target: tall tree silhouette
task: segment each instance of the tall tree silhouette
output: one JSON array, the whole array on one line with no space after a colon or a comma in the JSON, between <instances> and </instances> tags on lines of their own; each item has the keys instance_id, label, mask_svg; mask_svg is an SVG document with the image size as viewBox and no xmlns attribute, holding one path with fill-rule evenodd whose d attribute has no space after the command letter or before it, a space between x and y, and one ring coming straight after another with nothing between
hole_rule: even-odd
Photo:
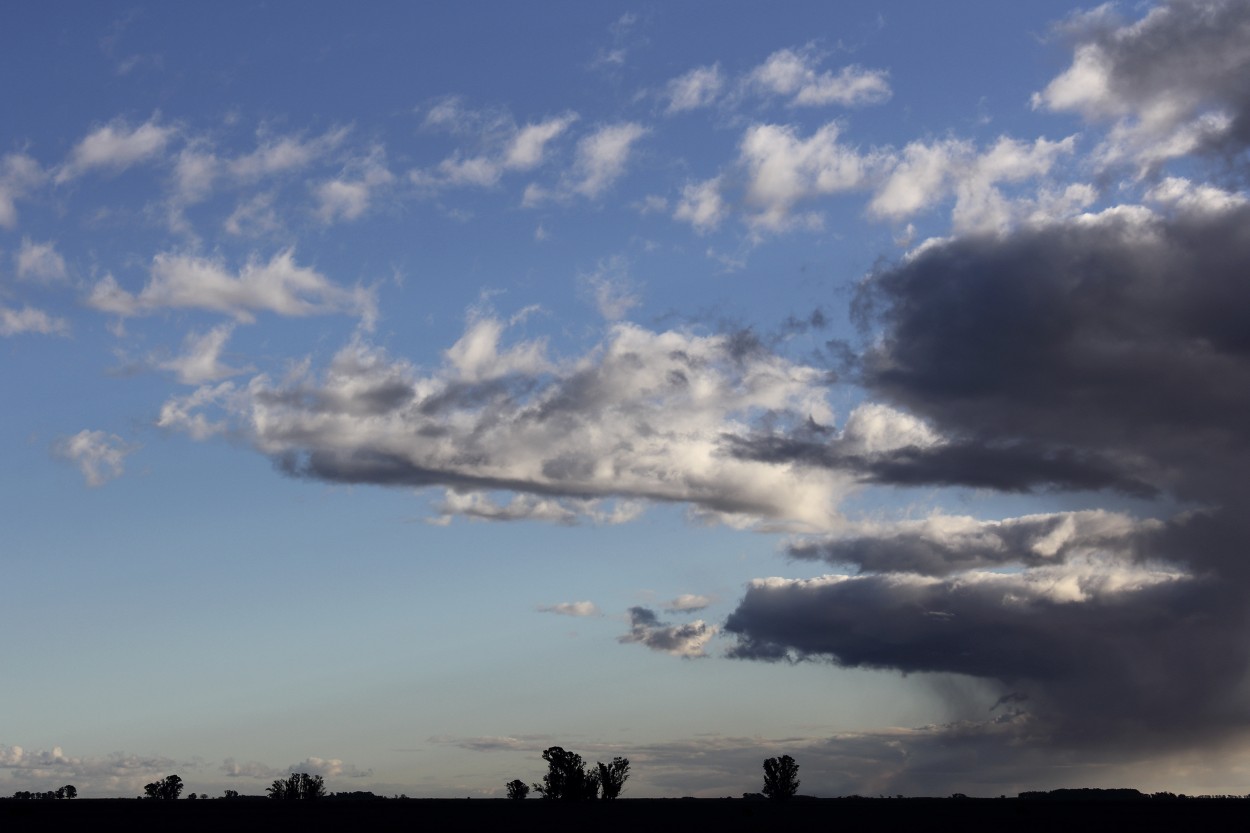
<instances>
[{"instance_id":1,"label":"tall tree silhouette","mask_svg":"<svg viewBox=\"0 0 1250 833\"><path fill-rule=\"evenodd\" d=\"M276 779L267 790L270 798L286 800L310 800L322 798L326 794L322 775L310 775L306 773L292 773L288 779Z\"/></svg>"},{"instance_id":2,"label":"tall tree silhouette","mask_svg":"<svg viewBox=\"0 0 1250 833\"><path fill-rule=\"evenodd\" d=\"M534 788L546 799L571 801L597 798L599 783L598 771L588 772L581 756L557 746L546 749L542 754L543 759L548 762L548 772L541 784L535 784Z\"/></svg>"},{"instance_id":3,"label":"tall tree silhouette","mask_svg":"<svg viewBox=\"0 0 1250 833\"><path fill-rule=\"evenodd\" d=\"M614 799L618 797L629 774L628 770L630 765L628 759L621 757L615 757L610 764L597 763L599 784L603 799Z\"/></svg>"},{"instance_id":4,"label":"tall tree silhouette","mask_svg":"<svg viewBox=\"0 0 1250 833\"><path fill-rule=\"evenodd\" d=\"M800 782L797 777L799 767L792 757L788 755L784 755L778 758L769 758L765 760L763 765L765 774L764 779L763 794L774 800L787 800L793 797L797 792Z\"/></svg>"},{"instance_id":5,"label":"tall tree silhouette","mask_svg":"<svg viewBox=\"0 0 1250 833\"><path fill-rule=\"evenodd\" d=\"M167 776L163 779L145 785L145 797L153 799L173 800L179 798L183 788L183 783L181 777L175 774Z\"/></svg>"}]
</instances>

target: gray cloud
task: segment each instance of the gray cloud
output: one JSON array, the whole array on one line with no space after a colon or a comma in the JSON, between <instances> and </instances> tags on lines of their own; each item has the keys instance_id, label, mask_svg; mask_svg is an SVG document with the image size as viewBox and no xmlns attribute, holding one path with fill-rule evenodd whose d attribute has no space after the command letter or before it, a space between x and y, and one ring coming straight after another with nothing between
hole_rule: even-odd
<instances>
[{"instance_id":1,"label":"gray cloud","mask_svg":"<svg viewBox=\"0 0 1250 833\"><path fill-rule=\"evenodd\" d=\"M504 323L493 318L473 318L462 338L446 352L442 368L425 372L358 341L341 350L320 377L305 369L277 383L262 374L242 388L226 383L170 399L162 410L161 425L204 437L230 429L246 437L285 473L336 482L448 488L441 512L499 521L534 517L568 524L584 518L607 524L636 517L643 501L688 502L706 516L742 524L775 523L808 530L828 529L837 522L836 505L853 482L841 472L750 460L723 453L723 439L766 417L775 423L795 422L810 415L829 420L824 371L785 360L749 337L649 331L631 324L614 324L605 340L584 355L565 360L550 359L541 340L506 345ZM515 492L510 502L497 502L485 492Z\"/></svg>"},{"instance_id":2,"label":"gray cloud","mask_svg":"<svg viewBox=\"0 0 1250 833\"><path fill-rule=\"evenodd\" d=\"M737 445L754 459L790 459L808 465L851 465L875 483L980 485L1008 492L1023 488L1112 489L1157 496L1156 510L1171 521L1137 521L1110 513L1073 513L990 522L943 518L863 529L861 534L791 544L791 556L854 566L861 575L755 580L724 627L738 639L731 656L765 660L827 659L843 665L968 675L1027 696L1037 746L1100 744L1105 749L1185 746L1250 727L1245 698L1250 656L1242 636L1250 622L1250 572L1245 565L1247 491L1243 474L1250 459L1245 426L1250 424L1250 286L1244 278L1250 259L1249 210L1235 203L1159 215L1139 207L1124 207L1062 223L931 244L864 282L855 307L871 345L861 357L860 379L869 390L932 429L930 441L892 442L848 453L847 434L806 429ZM987 481L980 473L1014 461L1020 469ZM1207 508L1175 514L1178 498Z\"/></svg>"},{"instance_id":3,"label":"gray cloud","mask_svg":"<svg viewBox=\"0 0 1250 833\"><path fill-rule=\"evenodd\" d=\"M718 632L718 628L701 620L675 625L661 622L653 611L645 607L637 606L629 608L630 632L617 640L622 643L637 643L653 650L685 658L705 657L704 645Z\"/></svg>"}]
</instances>

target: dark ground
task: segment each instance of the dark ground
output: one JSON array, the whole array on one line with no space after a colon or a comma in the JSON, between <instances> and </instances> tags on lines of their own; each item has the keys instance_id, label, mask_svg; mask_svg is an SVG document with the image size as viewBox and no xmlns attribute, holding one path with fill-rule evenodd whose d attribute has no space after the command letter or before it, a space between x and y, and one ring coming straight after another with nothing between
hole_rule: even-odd
<instances>
[{"instance_id":1,"label":"dark ground","mask_svg":"<svg viewBox=\"0 0 1250 833\"><path fill-rule=\"evenodd\" d=\"M56 801L0 800L0 831L88 829L94 831L183 831L187 833L265 828L315 831L484 831L621 831L655 833L662 831L781 831L934 830L1057 831L1174 828L1212 830L1245 829L1250 818L1250 799L1223 799L1092 801L997 799L832 799L796 801L784 804L728 799L628 799L572 805L541 801L414 799L404 800L284 802L259 799L176 801L80 799Z\"/></svg>"}]
</instances>

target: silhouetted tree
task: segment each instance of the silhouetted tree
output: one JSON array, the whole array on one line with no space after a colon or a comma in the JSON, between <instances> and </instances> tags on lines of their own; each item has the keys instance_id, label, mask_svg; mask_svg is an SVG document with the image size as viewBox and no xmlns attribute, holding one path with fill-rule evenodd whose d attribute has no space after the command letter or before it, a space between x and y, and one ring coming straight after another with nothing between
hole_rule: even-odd
<instances>
[{"instance_id":1,"label":"silhouetted tree","mask_svg":"<svg viewBox=\"0 0 1250 833\"><path fill-rule=\"evenodd\" d=\"M61 788L66 799L73 799L77 797L77 791L75 785L66 785Z\"/></svg>"},{"instance_id":2,"label":"silhouetted tree","mask_svg":"<svg viewBox=\"0 0 1250 833\"><path fill-rule=\"evenodd\" d=\"M276 779L268 789L269 797L274 799L295 800L303 799L308 800L323 798L326 794L324 784L323 777L319 775L311 776L306 773L292 773L288 779Z\"/></svg>"},{"instance_id":3,"label":"silhouetted tree","mask_svg":"<svg viewBox=\"0 0 1250 833\"><path fill-rule=\"evenodd\" d=\"M226 789L224 792L224 798L229 799L236 799L240 797L238 791L231 789Z\"/></svg>"},{"instance_id":4,"label":"silhouetted tree","mask_svg":"<svg viewBox=\"0 0 1250 833\"><path fill-rule=\"evenodd\" d=\"M618 797L629 775L628 771L630 765L628 759L621 757L615 757L610 764L597 763L599 784L603 799L614 799Z\"/></svg>"},{"instance_id":5,"label":"silhouetted tree","mask_svg":"<svg viewBox=\"0 0 1250 833\"><path fill-rule=\"evenodd\" d=\"M183 781L177 774L167 776L163 779L145 785L145 797L153 799L173 800L178 798L183 788Z\"/></svg>"},{"instance_id":6,"label":"silhouetted tree","mask_svg":"<svg viewBox=\"0 0 1250 833\"><path fill-rule=\"evenodd\" d=\"M510 799L521 800L526 799L531 788L519 779L515 779L507 784L507 797Z\"/></svg>"},{"instance_id":7,"label":"silhouetted tree","mask_svg":"<svg viewBox=\"0 0 1250 833\"><path fill-rule=\"evenodd\" d=\"M598 772L588 772L581 756L558 747L550 747L542 753L543 759L549 763L548 772L541 784L535 784L533 788L546 799L561 800L576 800L593 799L597 797L599 784Z\"/></svg>"},{"instance_id":8,"label":"silhouetted tree","mask_svg":"<svg viewBox=\"0 0 1250 833\"><path fill-rule=\"evenodd\" d=\"M797 792L800 783L797 777L799 767L791 756L784 755L779 758L769 758L765 760L763 765L765 773L764 779L763 794L774 800L786 800L792 798Z\"/></svg>"}]
</instances>

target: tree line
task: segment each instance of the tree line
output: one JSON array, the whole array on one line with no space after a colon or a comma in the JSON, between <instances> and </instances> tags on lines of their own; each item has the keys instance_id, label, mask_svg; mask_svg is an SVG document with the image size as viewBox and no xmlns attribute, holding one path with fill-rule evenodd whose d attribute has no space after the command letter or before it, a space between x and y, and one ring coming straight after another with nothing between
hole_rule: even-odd
<instances>
[{"instance_id":1,"label":"tree line","mask_svg":"<svg viewBox=\"0 0 1250 833\"><path fill-rule=\"evenodd\" d=\"M532 790L545 799L563 801L610 800L618 798L630 774L630 761L623 757L614 757L610 763L597 762L592 766L576 753L554 746L543 751L542 757L549 767L541 783L529 785L518 778L506 784L508 799L526 799ZM784 800L795 796L800 782L797 777L798 765L789 755L765 759L763 795L775 800ZM274 780L267 790L268 798L280 800L314 800L327 797L323 776L293 772L288 778ZM144 787L144 798L157 800L174 800L180 798L184 785L179 775L172 774L148 784ZM17 791L14 799L74 799L78 790L72 785L66 785L54 791L43 792ZM236 790L226 790L224 798L240 798ZM188 799L200 797L191 792Z\"/></svg>"}]
</instances>

